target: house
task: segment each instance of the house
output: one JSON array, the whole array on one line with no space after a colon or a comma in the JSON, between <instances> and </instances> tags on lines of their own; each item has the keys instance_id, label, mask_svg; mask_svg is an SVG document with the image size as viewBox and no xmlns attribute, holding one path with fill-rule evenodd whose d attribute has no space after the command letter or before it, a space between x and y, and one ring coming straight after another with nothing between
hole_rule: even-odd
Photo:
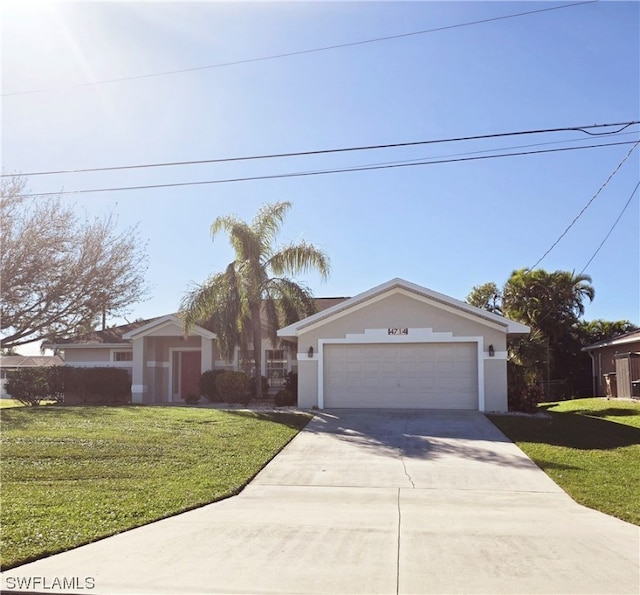
<instances>
[{"instance_id":1,"label":"house","mask_svg":"<svg viewBox=\"0 0 640 595\"><path fill-rule=\"evenodd\" d=\"M351 298L326 298L317 300L318 313L278 331L278 335L295 349L274 348L265 337L261 347L264 353L262 374L268 377L272 386L278 386L288 371L298 371L298 406L305 408L394 408L461 409L485 411L507 411L507 337L529 334L529 327L401 279L394 279ZM185 338L180 320L173 314L47 345L64 351L66 364L77 366L112 366L125 368L131 371L133 403L179 402L189 393L198 392L198 380L202 371L219 368L240 369L243 365L237 352L232 362L221 361L213 332L198 326Z\"/></svg>"},{"instance_id":2,"label":"house","mask_svg":"<svg viewBox=\"0 0 640 595\"><path fill-rule=\"evenodd\" d=\"M244 364L237 349L232 361L222 360L215 341L215 333L197 325L188 336L184 335L182 324L176 313L154 318L43 344L47 348L63 352L66 365L80 367L115 367L129 371L132 383L132 402L137 403L162 403L181 402L186 395L199 393L199 379L202 372L213 369L243 370ZM295 354L286 349L273 347L264 332L262 344L262 375L267 377L271 388L282 387L287 373L298 369ZM316 309L320 311L347 299L343 297L315 299Z\"/></svg>"},{"instance_id":3,"label":"house","mask_svg":"<svg viewBox=\"0 0 640 595\"><path fill-rule=\"evenodd\" d=\"M593 390L595 396L624 397L640 397L640 330L635 330L611 339L605 340L585 347L581 350L589 354L592 364Z\"/></svg>"},{"instance_id":4,"label":"house","mask_svg":"<svg viewBox=\"0 0 640 595\"><path fill-rule=\"evenodd\" d=\"M0 398L12 398L5 390L5 382L9 372L20 369L47 366L53 366L64 365L63 359L58 356L40 356L18 355L2 355L0 358Z\"/></svg>"},{"instance_id":5,"label":"house","mask_svg":"<svg viewBox=\"0 0 640 595\"><path fill-rule=\"evenodd\" d=\"M394 279L278 331L278 337L298 342L298 405L302 407L335 408L413 408L507 411L507 337L529 334L529 327L401 279Z\"/></svg>"}]
</instances>

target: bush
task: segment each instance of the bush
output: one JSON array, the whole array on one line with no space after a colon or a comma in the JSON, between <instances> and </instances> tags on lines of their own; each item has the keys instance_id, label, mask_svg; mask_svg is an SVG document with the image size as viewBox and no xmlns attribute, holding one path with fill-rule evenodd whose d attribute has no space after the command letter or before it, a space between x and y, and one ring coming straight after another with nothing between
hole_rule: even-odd
<instances>
[{"instance_id":1,"label":"bush","mask_svg":"<svg viewBox=\"0 0 640 595\"><path fill-rule=\"evenodd\" d=\"M48 399L51 392L49 385L48 367L36 367L34 368L22 368L8 372L5 387L6 392L11 395L11 397L28 406L38 406L42 400Z\"/></svg>"},{"instance_id":2,"label":"bush","mask_svg":"<svg viewBox=\"0 0 640 595\"><path fill-rule=\"evenodd\" d=\"M91 404L95 405L102 404L111 405L128 403L131 399L131 383L128 372L122 368L101 367L83 368L66 366L64 376L64 403L70 403Z\"/></svg>"},{"instance_id":3,"label":"bush","mask_svg":"<svg viewBox=\"0 0 640 595\"><path fill-rule=\"evenodd\" d=\"M257 385L257 377L254 376L249 379L249 389L251 398L256 398L257 388L256 383ZM266 376L261 376L262 388L262 392L263 396L266 396L269 388L268 380Z\"/></svg>"},{"instance_id":4,"label":"bush","mask_svg":"<svg viewBox=\"0 0 640 595\"><path fill-rule=\"evenodd\" d=\"M297 403L298 391L298 374L292 371L287 373L284 384L284 389L290 393Z\"/></svg>"},{"instance_id":5,"label":"bush","mask_svg":"<svg viewBox=\"0 0 640 595\"><path fill-rule=\"evenodd\" d=\"M282 389L276 393L275 398L275 406L295 406L297 403L297 399L292 393L285 389Z\"/></svg>"},{"instance_id":6,"label":"bush","mask_svg":"<svg viewBox=\"0 0 640 595\"><path fill-rule=\"evenodd\" d=\"M525 386L518 386L509 390L508 397L508 407L509 411L516 411L526 413L535 413L537 410L537 406L544 398L543 388L538 385L527 385Z\"/></svg>"},{"instance_id":7,"label":"bush","mask_svg":"<svg viewBox=\"0 0 640 595\"><path fill-rule=\"evenodd\" d=\"M184 399L187 404L197 404L200 400L201 396L190 393L185 396Z\"/></svg>"},{"instance_id":8,"label":"bush","mask_svg":"<svg viewBox=\"0 0 640 595\"><path fill-rule=\"evenodd\" d=\"M246 373L238 371L226 371L216 377L215 381L218 392L224 401L231 403L237 403L246 404L250 401L249 386L249 379Z\"/></svg>"},{"instance_id":9,"label":"bush","mask_svg":"<svg viewBox=\"0 0 640 595\"><path fill-rule=\"evenodd\" d=\"M73 404L120 404L130 402L131 392L131 385L128 373L124 369L104 367L86 368L79 368L68 366L54 366L49 367L25 368L10 372L5 387L7 392L15 399L26 405L37 405L43 400L55 400Z\"/></svg>"},{"instance_id":10,"label":"bush","mask_svg":"<svg viewBox=\"0 0 640 595\"><path fill-rule=\"evenodd\" d=\"M209 402L213 403L224 401L218 390L215 379L226 371L218 368L217 370L207 370L200 376L199 386L201 394L205 396Z\"/></svg>"}]
</instances>

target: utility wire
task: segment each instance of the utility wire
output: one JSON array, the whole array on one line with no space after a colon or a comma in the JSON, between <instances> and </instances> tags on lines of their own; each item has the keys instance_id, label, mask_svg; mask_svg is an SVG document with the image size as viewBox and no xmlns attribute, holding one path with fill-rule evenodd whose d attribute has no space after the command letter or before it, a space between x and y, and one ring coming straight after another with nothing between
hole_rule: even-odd
<instances>
[{"instance_id":1,"label":"utility wire","mask_svg":"<svg viewBox=\"0 0 640 595\"><path fill-rule=\"evenodd\" d=\"M534 270L539 264L553 249L561 240L573 226L587 209L590 206L620 169L640 143L640 141L637 141L611 174L598 190L591 198L569 225L560 235L558 238L542 256L529 270Z\"/></svg>"},{"instance_id":2,"label":"utility wire","mask_svg":"<svg viewBox=\"0 0 640 595\"><path fill-rule=\"evenodd\" d=\"M25 198L70 195L107 192L124 191L205 185L288 178L376 170L427 165L483 160L497 158L570 151L631 144L635 141L621 141L621 142L572 147L559 148L481 156L395 164L389 165L373 165L358 167L323 170L266 175L199 181L107 188L91 189L42 193L34 193L21 195ZM640 144L637 140L636 145Z\"/></svg>"},{"instance_id":3,"label":"utility wire","mask_svg":"<svg viewBox=\"0 0 640 595\"><path fill-rule=\"evenodd\" d=\"M584 267L580 273L581 276L594 259L609 237L617 225L626 210L631 202L637 191L640 186L640 180L636 185L633 191L630 196L619 215L600 244Z\"/></svg>"},{"instance_id":4,"label":"utility wire","mask_svg":"<svg viewBox=\"0 0 640 595\"><path fill-rule=\"evenodd\" d=\"M421 35L508 19L595 3L600 0L589 0L580 2L496 17L458 24L394 35L320 47L311 49L295 51L267 56L246 59L230 62L213 64L161 72L82 83L66 86L24 91L5 93L0 96L5 97L34 94L108 84L185 73L227 67L300 55L315 53L344 48Z\"/></svg>"},{"instance_id":5,"label":"utility wire","mask_svg":"<svg viewBox=\"0 0 640 595\"><path fill-rule=\"evenodd\" d=\"M118 166L31 172L20 174L26 177L49 175L111 171L166 167L247 161L329 154L406 147L467 141L529 135L535 134L565 132L581 132L589 134L588 130L615 127L619 127L618 130L600 133L599 135L613 135L618 134L627 128L640 123L640 121L628 121L630 122L542 129L449 138L395 143L303 151L223 158L185 161L153 163ZM0 177L10 177L14 174L2 174Z\"/></svg>"}]
</instances>

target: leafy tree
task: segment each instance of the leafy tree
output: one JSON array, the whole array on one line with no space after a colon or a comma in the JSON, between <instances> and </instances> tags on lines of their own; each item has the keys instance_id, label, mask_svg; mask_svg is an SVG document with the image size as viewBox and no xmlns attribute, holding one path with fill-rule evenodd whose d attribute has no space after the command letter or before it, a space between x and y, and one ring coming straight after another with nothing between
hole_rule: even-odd
<instances>
[{"instance_id":1,"label":"leafy tree","mask_svg":"<svg viewBox=\"0 0 640 595\"><path fill-rule=\"evenodd\" d=\"M532 331L528 337L509 340L510 361L509 366L510 386L517 386L519 391L526 391L528 385L546 380L548 397L551 379L562 379L561 394L566 395L582 385L584 378L588 378L588 367L580 350L583 344L576 330L584 313L585 303L594 299L595 293L590 277L566 271L548 271L541 269L532 270L524 268L514 271L501 290L492 281L473 288L466 300L471 304L521 322L531 327Z\"/></svg>"},{"instance_id":2,"label":"leafy tree","mask_svg":"<svg viewBox=\"0 0 640 595\"><path fill-rule=\"evenodd\" d=\"M498 314L502 314L502 307L501 305L502 295L501 291L494 282L488 282L481 285L473 287L471 293L467 296L466 301L471 305Z\"/></svg>"},{"instance_id":3,"label":"leafy tree","mask_svg":"<svg viewBox=\"0 0 640 595\"><path fill-rule=\"evenodd\" d=\"M611 339L638 329L639 328L628 320L614 321L609 321L598 319L591 321L579 321L576 326L576 331L580 338L582 344L588 345Z\"/></svg>"},{"instance_id":4,"label":"leafy tree","mask_svg":"<svg viewBox=\"0 0 640 595\"><path fill-rule=\"evenodd\" d=\"M120 232L116 230L116 219L111 215L101 219L81 220L71 206L62 203L60 199L29 199L23 196L25 180L13 177L4 179L0 186L0 270L2 278L2 297L0 303L0 319L1 347L7 349L38 340L77 333L93 326L102 318L103 325L107 315L115 316L127 313L129 306L142 298L146 290L144 279L147 259L145 246L141 244L136 227Z\"/></svg>"},{"instance_id":5,"label":"leafy tree","mask_svg":"<svg viewBox=\"0 0 640 595\"><path fill-rule=\"evenodd\" d=\"M329 259L321 250L304 241L281 246L274 246L276 237L291 206L290 202L280 202L261 207L250 224L232 216L219 216L211 226L212 239L221 231L227 232L236 259L228 265L225 271L214 275L187 293L181 303L181 314L186 331L198 323L216 332L221 356L230 361L237 346L241 349L241 357L253 361L254 374L259 376L262 362L261 344L262 338L261 312L263 313L267 334L273 346L277 344L277 330L315 312L315 303L309 289L297 283L289 277L315 268L325 279L329 272ZM262 383L257 383L257 397L262 398ZM254 351L249 352L250 343Z\"/></svg>"}]
</instances>

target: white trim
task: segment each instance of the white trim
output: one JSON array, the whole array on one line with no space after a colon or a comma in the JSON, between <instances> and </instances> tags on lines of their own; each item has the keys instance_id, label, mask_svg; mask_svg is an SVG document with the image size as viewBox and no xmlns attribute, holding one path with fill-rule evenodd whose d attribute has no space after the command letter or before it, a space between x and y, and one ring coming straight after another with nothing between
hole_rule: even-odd
<instances>
[{"instance_id":1,"label":"white trim","mask_svg":"<svg viewBox=\"0 0 640 595\"><path fill-rule=\"evenodd\" d=\"M98 367L133 368L133 361L108 361L102 360L100 361L87 361L71 362L65 361L65 365L71 367Z\"/></svg>"},{"instance_id":2,"label":"white trim","mask_svg":"<svg viewBox=\"0 0 640 595\"><path fill-rule=\"evenodd\" d=\"M169 371L168 374L168 401L172 403L174 402L173 397L173 376L174 372L173 367L173 354L176 352L200 352L202 351L200 347L169 347L169 361L167 366Z\"/></svg>"},{"instance_id":3,"label":"white trim","mask_svg":"<svg viewBox=\"0 0 640 595\"><path fill-rule=\"evenodd\" d=\"M147 361L146 363L146 367L149 368L169 368L169 362L157 361Z\"/></svg>"},{"instance_id":4,"label":"white trim","mask_svg":"<svg viewBox=\"0 0 640 595\"><path fill-rule=\"evenodd\" d=\"M176 316L172 314L153 321L136 329L123 334L123 339L133 339L141 336L145 336L150 333L173 325L177 326L182 329L182 321ZM211 339L216 339L216 334L199 326L195 325L192 331L188 336L192 336L196 335Z\"/></svg>"},{"instance_id":5,"label":"white trim","mask_svg":"<svg viewBox=\"0 0 640 595\"><path fill-rule=\"evenodd\" d=\"M148 385L141 385L137 384L139 385L132 385L131 389L132 393L136 393L140 394L146 392L147 386Z\"/></svg>"},{"instance_id":6,"label":"white trim","mask_svg":"<svg viewBox=\"0 0 640 595\"><path fill-rule=\"evenodd\" d=\"M344 338L318 339L318 364L317 375L318 397L318 406L320 410L324 409L324 345L345 344L396 344L419 343L477 343L477 378L478 410L484 413L485 407L484 374L484 336L455 336L450 332L434 332L432 328L409 328L406 335L390 335L387 329L367 329L361 334L346 334Z\"/></svg>"}]
</instances>

